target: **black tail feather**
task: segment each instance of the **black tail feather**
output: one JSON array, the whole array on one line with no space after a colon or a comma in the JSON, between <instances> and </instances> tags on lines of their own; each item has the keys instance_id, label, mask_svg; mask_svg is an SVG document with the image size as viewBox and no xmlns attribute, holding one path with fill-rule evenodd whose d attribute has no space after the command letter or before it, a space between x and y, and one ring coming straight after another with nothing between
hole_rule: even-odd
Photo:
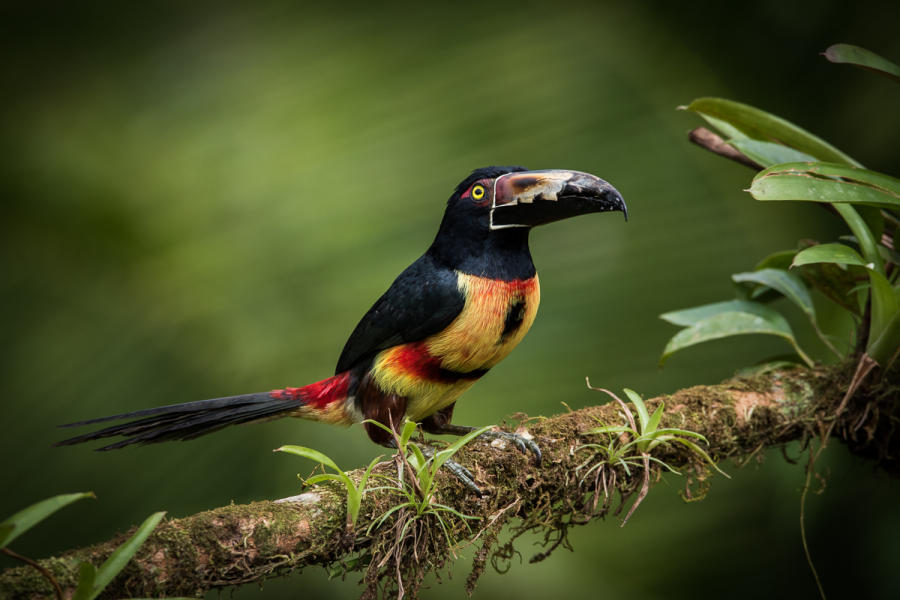
<instances>
[{"instance_id":1,"label":"black tail feather","mask_svg":"<svg viewBox=\"0 0 900 600\"><path fill-rule=\"evenodd\" d=\"M59 427L73 427L126 419L132 420L57 442L55 446L71 445L93 440L119 436L125 436L122 440L102 447L97 450L112 450L135 444L146 444L174 440L189 440L218 430L230 425L270 419L296 410L303 403L296 399L274 398L268 393L258 393L191 402L142 410L62 425Z\"/></svg>"}]
</instances>

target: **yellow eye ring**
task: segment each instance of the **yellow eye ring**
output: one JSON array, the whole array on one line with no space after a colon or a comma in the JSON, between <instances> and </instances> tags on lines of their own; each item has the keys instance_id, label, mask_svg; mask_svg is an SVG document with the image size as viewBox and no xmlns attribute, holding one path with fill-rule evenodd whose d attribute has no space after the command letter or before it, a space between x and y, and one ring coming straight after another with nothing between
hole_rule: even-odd
<instances>
[{"instance_id":1,"label":"yellow eye ring","mask_svg":"<svg viewBox=\"0 0 900 600\"><path fill-rule=\"evenodd\" d=\"M485 193L484 187L480 185L477 185L472 188L471 196L476 200L480 200L484 197Z\"/></svg>"}]
</instances>

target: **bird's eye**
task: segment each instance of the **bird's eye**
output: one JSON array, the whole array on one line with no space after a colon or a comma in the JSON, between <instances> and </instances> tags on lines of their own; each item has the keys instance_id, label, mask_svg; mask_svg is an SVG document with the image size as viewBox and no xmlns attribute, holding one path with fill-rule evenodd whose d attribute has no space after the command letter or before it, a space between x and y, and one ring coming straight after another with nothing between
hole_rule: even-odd
<instances>
[{"instance_id":1,"label":"bird's eye","mask_svg":"<svg viewBox=\"0 0 900 600\"><path fill-rule=\"evenodd\" d=\"M472 188L471 192L472 198L476 200L480 200L484 197L485 193L485 188L481 185L477 185Z\"/></svg>"}]
</instances>

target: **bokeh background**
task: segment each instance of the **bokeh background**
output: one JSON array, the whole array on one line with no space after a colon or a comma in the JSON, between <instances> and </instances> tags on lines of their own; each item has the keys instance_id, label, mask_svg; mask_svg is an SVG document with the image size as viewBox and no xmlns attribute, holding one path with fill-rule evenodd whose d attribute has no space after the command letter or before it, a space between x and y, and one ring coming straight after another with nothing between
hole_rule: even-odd
<instances>
[{"instance_id":1,"label":"bokeh background","mask_svg":"<svg viewBox=\"0 0 900 600\"><path fill-rule=\"evenodd\" d=\"M584 377L610 388L633 387L647 396L723 379L740 367L788 349L776 340L747 338L708 345L677 355L660 371L656 360L674 329L656 317L665 311L732 297L729 276L803 237L825 239L841 231L839 222L811 206L757 205L744 192L751 172L689 145L685 133L700 120L674 108L706 94L734 98L791 118L876 169L898 174L898 89L884 78L826 62L818 53L835 41L855 43L900 60L899 8L829 1L787 3L768 0L751 3L455 3L444 6L276 3L239 8L212 3L5 3L0 10L0 144L2 360L0 370L3 473L0 516L55 493L93 490L99 498L69 507L16 543L17 551L37 557L107 538L161 509L176 517L225 504L292 495L312 465L270 450L287 442L314 446L348 469L367 463L378 451L361 432L294 420L233 428L194 442L97 453L88 447L50 448L63 434L55 424L150 406L304 384L327 376L356 321L396 275L430 244L450 190L474 168L494 163L587 170L613 182L627 199L631 220L612 215L583 217L533 232L531 248L543 282L541 315L522 346L464 397L456 411L458 422L487 425L517 411L547 415L603 400L584 386ZM475 597L690 598L814 597L815 589L801 551L798 521L803 470L774 451L728 480L717 478L706 501L683 505L674 476L656 487L625 529L610 520L573 530L574 553L561 550L539 565L526 562L539 549L526 539L508 574L486 573ZM834 446L821 464L829 487L807 504L810 545L831 597L892 598L900 587L900 486ZM356 577L329 581L320 569L237 590L233 598L354 598L361 592ZM427 597L460 597L468 567L465 558ZM801 318L793 320L803 341L817 348Z\"/></svg>"}]
</instances>

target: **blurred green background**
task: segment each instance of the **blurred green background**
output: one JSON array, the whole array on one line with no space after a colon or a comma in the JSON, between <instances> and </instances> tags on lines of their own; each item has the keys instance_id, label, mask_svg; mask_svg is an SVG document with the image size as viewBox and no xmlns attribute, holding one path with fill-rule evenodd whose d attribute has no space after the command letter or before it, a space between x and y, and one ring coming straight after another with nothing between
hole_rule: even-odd
<instances>
[{"instance_id":1,"label":"blurred green background","mask_svg":"<svg viewBox=\"0 0 900 600\"><path fill-rule=\"evenodd\" d=\"M765 2L698 6L675 3L536 3L368 6L279 3L240 8L210 3L6 3L0 8L2 100L0 143L2 362L0 368L3 475L0 516L55 493L93 489L99 500L80 502L16 542L18 552L39 557L106 538L160 509L178 517L225 504L292 495L312 465L270 450L287 442L314 446L352 469L379 453L362 432L291 420L230 429L196 441L97 454L88 447L50 448L63 434L55 424L145 407L309 383L330 375L342 345L358 319L395 276L430 244L449 193L473 168L495 163L591 171L615 184L629 202L630 222L613 215L583 217L533 232L531 247L543 284L541 314L522 346L464 397L455 411L458 423L491 424L516 411L547 415L603 400L584 386L584 376L608 388L632 387L649 396L692 384L717 382L742 366L788 349L776 340L746 338L713 344L677 355L660 371L657 357L675 329L656 318L661 312L732 297L728 276L803 237L825 239L841 231L840 223L813 207L755 204L743 191L752 173L688 144L685 133L700 120L674 108L704 94L730 97L775 112L835 143L870 167L898 174L898 89L882 77L828 63L817 54L835 41L855 43L900 60L897 6L817 2ZM623 530L613 520L573 530L574 553L559 551L541 564L526 564L538 548L519 544L526 560L503 576L487 572L475 598L509 595L582 598L813 597L816 591L802 555L797 521L803 470L772 451L764 463L716 480L706 501L685 506L678 498L679 478L665 479ZM891 598L900 586L899 485L833 446L822 463L829 489L807 506L811 549L831 597ZM354 598L361 592L355 577L330 582L318 568L235 592L234 598ZM462 559L451 580L425 591L427 597L460 597L468 564ZM803 342L817 346L801 319L794 319Z\"/></svg>"}]
</instances>

